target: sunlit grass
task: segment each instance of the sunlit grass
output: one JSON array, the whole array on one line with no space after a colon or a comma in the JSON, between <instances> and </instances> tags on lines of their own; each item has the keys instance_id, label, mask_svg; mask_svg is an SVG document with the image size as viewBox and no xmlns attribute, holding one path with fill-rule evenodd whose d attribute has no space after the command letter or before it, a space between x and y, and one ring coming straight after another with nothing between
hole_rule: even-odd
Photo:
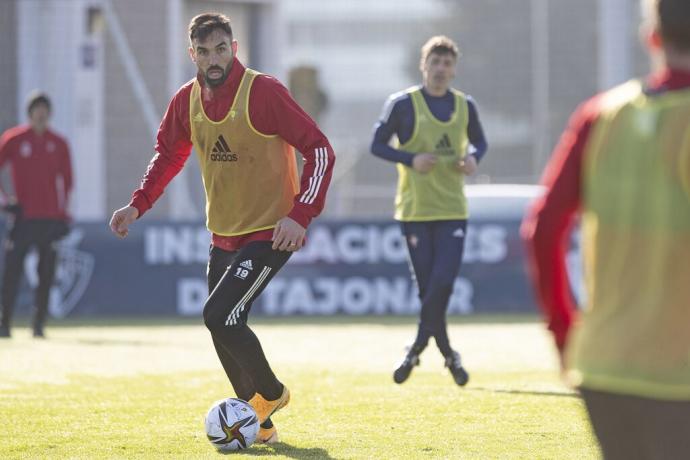
<instances>
[{"instance_id":1,"label":"sunlit grass","mask_svg":"<svg viewBox=\"0 0 690 460\"><path fill-rule=\"evenodd\" d=\"M450 327L452 342L461 352L472 379L465 389L454 384L433 344L429 347L409 381L398 387L390 377L415 329L413 318L258 320L254 326L278 377L292 389L292 403L274 417L282 442L273 446L254 446L240 454L281 458L348 459L484 458L596 458L598 454L580 399L559 382L550 340L539 323L513 318L492 317L483 321L453 320ZM207 331L196 320L126 321L115 322L69 322L47 329L48 340L32 340L28 328L14 328L12 339L0 341L0 458L206 458L218 456L203 433L203 416L213 401L233 394L214 353Z\"/></svg>"}]
</instances>

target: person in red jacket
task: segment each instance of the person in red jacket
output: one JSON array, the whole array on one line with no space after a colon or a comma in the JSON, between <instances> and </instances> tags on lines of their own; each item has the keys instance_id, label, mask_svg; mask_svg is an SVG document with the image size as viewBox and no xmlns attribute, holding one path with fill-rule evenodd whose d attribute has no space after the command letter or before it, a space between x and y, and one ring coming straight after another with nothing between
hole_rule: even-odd
<instances>
[{"instance_id":1,"label":"person in red jacket","mask_svg":"<svg viewBox=\"0 0 690 460\"><path fill-rule=\"evenodd\" d=\"M645 44L658 67L646 80L632 80L586 101L576 110L544 173L545 195L534 204L523 223L522 232L527 245L538 298L556 342L562 365L579 388L606 459L666 459L687 458L690 451L690 250L690 3L686 0L646 0ZM578 319L567 281L565 251L570 227L575 215L580 215L586 296L581 315Z\"/></svg>"},{"instance_id":2,"label":"person in red jacket","mask_svg":"<svg viewBox=\"0 0 690 460\"><path fill-rule=\"evenodd\" d=\"M17 126L6 131L0 139L0 167L9 166L15 193L13 197L0 189L0 203L11 216L12 223L5 243L4 268L0 298L2 305L2 316L0 320L0 337L10 337L11 320L18 289L22 277L24 260L29 250L35 246L39 254L38 273L39 282L35 292L35 311L33 323L33 336L40 338L44 337L44 326L47 314L50 288L54 281L57 257L55 242L67 234L69 221L68 208L69 195L72 188L72 173L69 149L66 141L48 127L51 111L51 101L44 93L34 93L29 97L28 106L29 124Z\"/></svg>"},{"instance_id":3,"label":"person in red jacket","mask_svg":"<svg viewBox=\"0 0 690 460\"><path fill-rule=\"evenodd\" d=\"M126 237L130 225L153 205L171 179L181 170L193 146L199 162L206 194L207 227L212 234L212 245L208 267L209 296L205 304L203 315L222 365L238 397L249 402L256 410L261 426L257 440L261 442L276 442L279 436L269 416L289 402L289 391L275 376L254 333L246 324L252 303L294 252L303 247L307 225L322 211L335 160L329 141L278 80L245 67L237 58L238 42L234 40L229 19L223 14L207 13L193 17L189 26L190 56L197 66L199 74L175 94L161 123L157 138L156 151L139 188L128 205L114 212L109 227L120 237ZM301 152L304 162L301 181L298 177L294 147Z\"/></svg>"}]
</instances>

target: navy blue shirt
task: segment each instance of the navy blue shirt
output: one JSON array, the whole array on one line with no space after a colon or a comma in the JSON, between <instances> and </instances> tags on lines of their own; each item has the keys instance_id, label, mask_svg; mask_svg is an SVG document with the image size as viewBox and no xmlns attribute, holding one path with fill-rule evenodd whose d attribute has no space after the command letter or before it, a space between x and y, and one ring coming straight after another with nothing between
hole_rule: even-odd
<instances>
[{"instance_id":1,"label":"navy blue shirt","mask_svg":"<svg viewBox=\"0 0 690 460\"><path fill-rule=\"evenodd\" d=\"M412 136L415 124L414 109L410 94L406 92L399 92L390 96L385 105L381 116L375 127L374 137L371 146L371 151L374 155L389 161L401 163L411 167L412 165L413 153L393 148L388 145L391 138L395 133L401 145L408 141ZM470 146L468 153L475 156L478 163L486 152L488 147L479 118L475 102L470 96L466 95L468 110L468 122L467 133ZM445 95L438 97L430 96L422 86L421 91L432 114L441 121L449 121L452 115L455 107L455 96L451 91L447 91Z\"/></svg>"}]
</instances>

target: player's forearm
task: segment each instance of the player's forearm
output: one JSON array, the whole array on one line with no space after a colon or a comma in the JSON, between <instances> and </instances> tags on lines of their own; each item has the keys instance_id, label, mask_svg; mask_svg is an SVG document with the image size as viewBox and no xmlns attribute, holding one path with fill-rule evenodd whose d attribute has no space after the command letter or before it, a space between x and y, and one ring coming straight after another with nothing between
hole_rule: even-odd
<instances>
[{"instance_id":1,"label":"player's forearm","mask_svg":"<svg viewBox=\"0 0 690 460\"><path fill-rule=\"evenodd\" d=\"M370 148L370 152L374 155L385 160L396 163L400 163L411 168L414 157L412 153L393 148L389 144L391 137L396 134L395 126L397 118L392 114L387 122L379 121L375 128L372 142Z\"/></svg>"},{"instance_id":2,"label":"player's forearm","mask_svg":"<svg viewBox=\"0 0 690 460\"><path fill-rule=\"evenodd\" d=\"M388 161L402 164L411 168L414 155L411 153L390 147L387 143L380 142L375 139L372 143L370 150L373 155Z\"/></svg>"},{"instance_id":3,"label":"player's forearm","mask_svg":"<svg viewBox=\"0 0 690 460\"><path fill-rule=\"evenodd\" d=\"M191 134L189 123L189 93L191 89L191 85L184 85L173 97L160 124L156 139L155 149L156 153L150 162L146 172L143 177L139 189L135 190L129 205L135 207L139 212L138 218L152 207L162 194L169 183L182 169L191 152L192 147Z\"/></svg>"},{"instance_id":4,"label":"player's forearm","mask_svg":"<svg viewBox=\"0 0 690 460\"><path fill-rule=\"evenodd\" d=\"M548 327L554 334L557 346L562 349L566 342L567 335L575 316L575 307L569 284L565 261L572 221L577 208L577 201L573 200L567 201L560 186L563 182L557 181L545 195L538 199L529 211L521 227L521 235L525 244L530 271L538 302L548 323Z\"/></svg>"},{"instance_id":5,"label":"player's forearm","mask_svg":"<svg viewBox=\"0 0 690 460\"><path fill-rule=\"evenodd\" d=\"M169 183L180 171L184 165L185 159L190 155L182 151L173 156L157 153L152 159L146 172L142 179L140 187L133 194L129 205L135 207L139 212L139 217L149 210L160 197Z\"/></svg>"},{"instance_id":6,"label":"player's forearm","mask_svg":"<svg viewBox=\"0 0 690 460\"><path fill-rule=\"evenodd\" d=\"M558 347L562 348L565 344L569 328L574 319L576 310L569 286L565 260L571 223L580 206L582 171L584 151L592 124L597 114L596 99L582 105L572 116L568 126L561 137L546 167L542 181L547 190L544 194L533 206L523 224L522 233L527 245L528 253L539 302L547 317L550 330L554 333Z\"/></svg>"},{"instance_id":7,"label":"player's forearm","mask_svg":"<svg viewBox=\"0 0 690 460\"><path fill-rule=\"evenodd\" d=\"M251 121L260 132L267 134L276 134L300 152L304 161L300 183L300 190L294 201L293 210L287 215L306 229L313 218L319 215L324 207L326 194L331 180L335 158L334 152L327 138L311 118L292 98L286 88L274 79L265 78L258 80L259 85L253 93L255 108L251 115Z\"/></svg>"},{"instance_id":8,"label":"player's forearm","mask_svg":"<svg viewBox=\"0 0 690 460\"><path fill-rule=\"evenodd\" d=\"M178 93L171 102L159 128L157 136L155 149L156 153L150 162L141 182L140 188L133 193L130 205L138 209L140 218L149 209L150 209L163 193L168 184L182 169L191 152L192 145L190 131L188 125L188 105L182 104L178 101L185 102L189 100Z\"/></svg>"},{"instance_id":9,"label":"player's forearm","mask_svg":"<svg viewBox=\"0 0 690 460\"><path fill-rule=\"evenodd\" d=\"M544 235L543 227L538 229L530 236L526 237L532 277L536 292L537 300L546 320L548 328L554 335L557 346L562 349L565 345L568 333L573 322L575 309L570 293L565 262L565 248L555 240Z\"/></svg>"},{"instance_id":10,"label":"player's forearm","mask_svg":"<svg viewBox=\"0 0 690 460\"><path fill-rule=\"evenodd\" d=\"M303 153L304 163L302 175L300 182L300 191L295 199L293 208L288 216L306 228L313 219L321 213L325 204L326 195L332 178L332 174L335 161L335 156L332 148L324 136L322 142L316 144L322 147L309 147L307 151Z\"/></svg>"},{"instance_id":11,"label":"player's forearm","mask_svg":"<svg viewBox=\"0 0 690 460\"><path fill-rule=\"evenodd\" d=\"M467 133L469 142L472 147L471 153L476 159L478 164L482 159L488 149L488 143L484 134L483 128L481 124L477 110L473 100L468 99L468 122Z\"/></svg>"}]
</instances>

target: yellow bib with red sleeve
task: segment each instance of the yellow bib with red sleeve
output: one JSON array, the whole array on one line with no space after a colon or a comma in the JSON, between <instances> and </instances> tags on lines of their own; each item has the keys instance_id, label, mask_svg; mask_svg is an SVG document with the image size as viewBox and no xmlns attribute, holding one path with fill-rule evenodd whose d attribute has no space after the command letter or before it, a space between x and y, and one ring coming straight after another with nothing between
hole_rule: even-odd
<instances>
[{"instance_id":1,"label":"yellow bib with red sleeve","mask_svg":"<svg viewBox=\"0 0 690 460\"><path fill-rule=\"evenodd\" d=\"M251 87L254 79L259 73L250 69L246 69L231 107L223 120L216 122L209 119L203 109L201 91L198 81L194 81L190 97L190 115L191 137L199 163L206 195L207 228L216 235L233 236L273 228L278 220L286 216L292 208L294 197L300 190L294 149L277 135L265 135L257 131L250 122L248 105Z\"/></svg>"},{"instance_id":2,"label":"yellow bib with red sleeve","mask_svg":"<svg viewBox=\"0 0 690 460\"><path fill-rule=\"evenodd\" d=\"M603 94L603 109L594 124L584 152L582 229L587 301L582 323L575 336L572 358L583 387L616 393L671 400L690 400L690 89L647 95L639 81L632 81Z\"/></svg>"}]
</instances>

